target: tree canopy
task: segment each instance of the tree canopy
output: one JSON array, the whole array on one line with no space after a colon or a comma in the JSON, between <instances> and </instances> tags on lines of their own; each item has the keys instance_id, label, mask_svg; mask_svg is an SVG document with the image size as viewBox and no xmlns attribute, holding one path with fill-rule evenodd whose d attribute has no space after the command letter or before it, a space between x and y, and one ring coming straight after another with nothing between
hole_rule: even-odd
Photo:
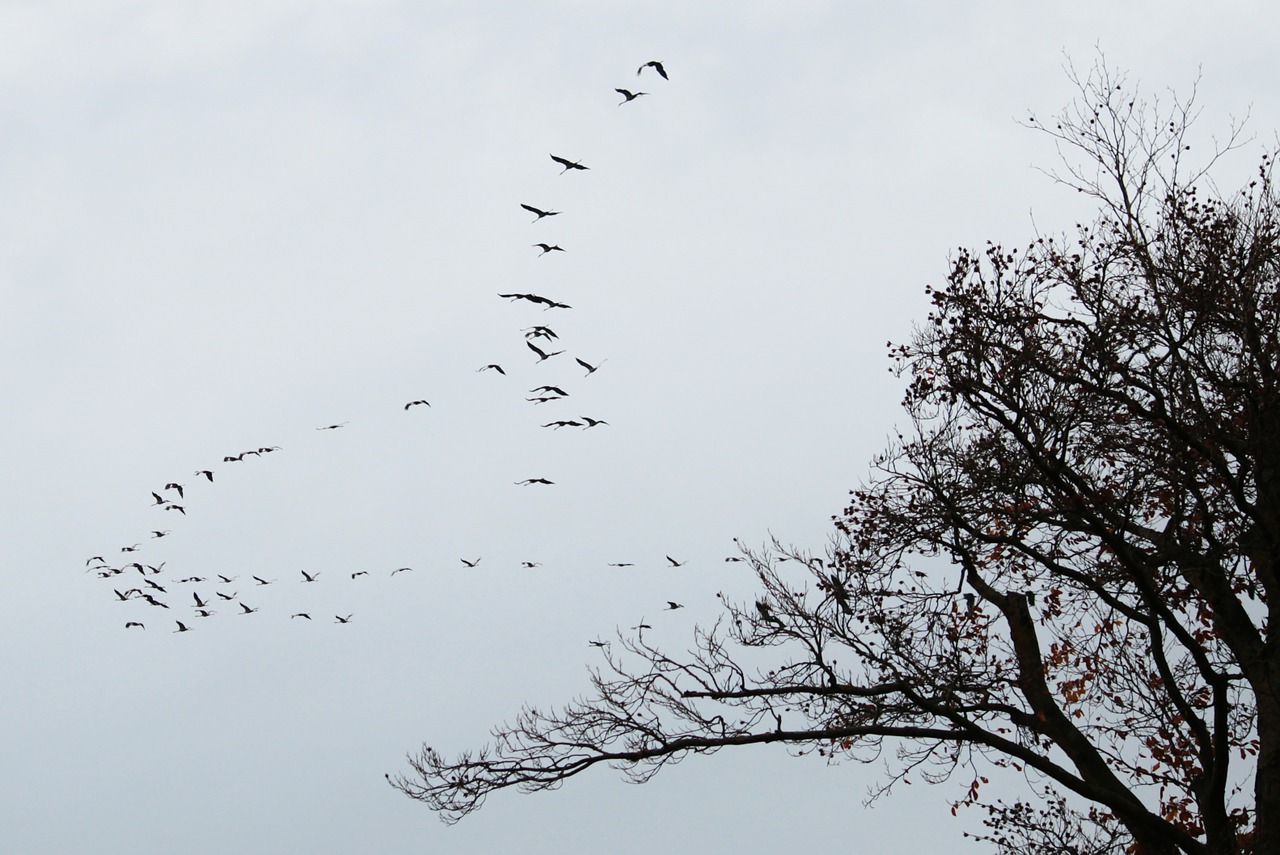
<instances>
[{"instance_id":1,"label":"tree canopy","mask_svg":"<svg viewBox=\"0 0 1280 855\"><path fill-rule=\"evenodd\" d=\"M744 552L760 588L753 602L725 601L722 620L696 629L694 649L674 655L648 643L642 630L606 650L604 666L592 672L592 694L553 711L527 708L485 748L450 758L425 746L392 784L454 821L476 809L495 789L549 789L598 764L612 765L639 782L686 755L758 743L785 743L800 753L886 764L885 790L906 777L959 781L957 805L985 810L983 839L1008 852L1280 852L1280 668L1271 602L1280 603L1280 221L1269 154L1243 189L1220 193L1210 177L1218 156L1239 142L1236 132L1192 167L1190 100L1164 108L1129 91L1124 80L1100 64L1078 82L1079 99L1052 122L1027 121L1058 142L1067 168L1053 177L1098 201L1097 218L1064 237L1042 237L1019 249L993 244L955 254L926 321L890 354L906 383L907 424L838 517L831 545L818 557L777 544ZM1008 802L984 797L994 775L1027 778L1037 796Z\"/></svg>"}]
</instances>

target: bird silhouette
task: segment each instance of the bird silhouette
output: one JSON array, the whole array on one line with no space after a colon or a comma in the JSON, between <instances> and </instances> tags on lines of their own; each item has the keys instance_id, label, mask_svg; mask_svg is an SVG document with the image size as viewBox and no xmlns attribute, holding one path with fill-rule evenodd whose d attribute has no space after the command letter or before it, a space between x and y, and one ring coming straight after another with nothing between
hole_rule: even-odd
<instances>
[{"instance_id":1,"label":"bird silhouette","mask_svg":"<svg viewBox=\"0 0 1280 855\"><path fill-rule=\"evenodd\" d=\"M583 427L582 423L574 420L561 420L541 425L545 428L550 427L554 429L558 429L562 427Z\"/></svg>"},{"instance_id":2,"label":"bird silhouette","mask_svg":"<svg viewBox=\"0 0 1280 855\"><path fill-rule=\"evenodd\" d=\"M203 476L210 482L214 481L213 480L213 472L210 470L199 470L194 473L196 477Z\"/></svg>"},{"instance_id":3,"label":"bird silhouette","mask_svg":"<svg viewBox=\"0 0 1280 855\"><path fill-rule=\"evenodd\" d=\"M162 531L152 530L152 539L156 539L164 537L172 533L170 530L166 530Z\"/></svg>"},{"instance_id":4,"label":"bird silhouette","mask_svg":"<svg viewBox=\"0 0 1280 855\"><path fill-rule=\"evenodd\" d=\"M276 580L271 580L269 581L253 575L252 578L261 586L272 584Z\"/></svg>"},{"instance_id":5,"label":"bird silhouette","mask_svg":"<svg viewBox=\"0 0 1280 855\"><path fill-rule=\"evenodd\" d=\"M645 92L632 92L628 90L620 88L615 88L615 91L623 96L624 100L618 103L618 106L631 102L641 96L649 94Z\"/></svg>"},{"instance_id":6,"label":"bird silhouette","mask_svg":"<svg viewBox=\"0 0 1280 855\"><path fill-rule=\"evenodd\" d=\"M526 339L540 338L545 338L549 340L557 339L558 335L549 327L542 325L536 325L532 327L523 329Z\"/></svg>"},{"instance_id":7,"label":"bird silhouette","mask_svg":"<svg viewBox=\"0 0 1280 855\"><path fill-rule=\"evenodd\" d=\"M252 608L241 602L239 604L243 611L242 614L249 614L254 613L260 610L257 608Z\"/></svg>"},{"instance_id":8,"label":"bird silhouette","mask_svg":"<svg viewBox=\"0 0 1280 855\"><path fill-rule=\"evenodd\" d=\"M210 610L204 609L197 609L197 616L204 618L210 617L216 614L216 612Z\"/></svg>"},{"instance_id":9,"label":"bird silhouette","mask_svg":"<svg viewBox=\"0 0 1280 855\"><path fill-rule=\"evenodd\" d=\"M300 617L308 620L312 620L309 614L305 613L296 613L291 615L291 619Z\"/></svg>"},{"instance_id":10,"label":"bird silhouette","mask_svg":"<svg viewBox=\"0 0 1280 855\"><path fill-rule=\"evenodd\" d=\"M538 364L554 356L562 354L565 351L558 351L549 353L544 351L540 348L529 341L526 341L526 346L539 356Z\"/></svg>"},{"instance_id":11,"label":"bird silhouette","mask_svg":"<svg viewBox=\"0 0 1280 855\"><path fill-rule=\"evenodd\" d=\"M637 76L639 76L646 67L651 67L665 80L670 80L661 61L649 61L640 66L637 71Z\"/></svg>"},{"instance_id":12,"label":"bird silhouette","mask_svg":"<svg viewBox=\"0 0 1280 855\"><path fill-rule=\"evenodd\" d=\"M521 203L520 207L530 212L535 214L535 220L531 222L536 222L545 217L549 217L558 215L563 212L542 210L533 206L527 204Z\"/></svg>"},{"instance_id":13,"label":"bird silhouette","mask_svg":"<svg viewBox=\"0 0 1280 855\"><path fill-rule=\"evenodd\" d=\"M473 561L469 561L466 559L460 559L461 563L463 563L466 567L471 568L475 568L482 559L482 557L479 557Z\"/></svg>"},{"instance_id":14,"label":"bird silhouette","mask_svg":"<svg viewBox=\"0 0 1280 855\"><path fill-rule=\"evenodd\" d=\"M178 633L191 631L192 630L181 622L176 620L177 628L174 632Z\"/></svg>"},{"instance_id":15,"label":"bird silhouette","mask_svg":"<svg viewBox=\"0 0 1280 855\"><path fill-rule=\"evenodd\" d=\"M559 396L568 396L568 393L559 387L548 385L545 385L528 390L532 393L552 393Z\"/></svg>"},{"instance_id":16,"label":"bird silhouette","mask_svg":"<svg viewBox=\"0 0 1280 855\"><path fill-rule=\"evenodd\" d=\"M568 309L572 307L567 304L560 303L539 295L526 293L510 293L508 294L499 294L498 296L513 300L524 300L545 306L544 311L553 308L563 308Z\"/></svg>"},{"instance_id":17,"label":"bird silhouette","mask_svg":"<svg viewBox=\"0 0 1280 855\"><path fill-rule=\"evenodd\" d=\"M169 490L175 490L179 494L180 498L184 498L184 490L183 485L173 482L171 482L166 484L164 489Z\"/></svg>"},{"instance_id":18,"label":"bird silhouette","mask_svg":"<svg viewBox=\"0 0 1280 855\"><path fill-rule=\"evenodd\" d=\"M542 566L539 562L522 561L521 564L523 568L531 569Z\"/></svg>"},{"instance_id":19,"label":"bird silhouette","mask_svg":"<svg viewBox=\"0 0 1280 855\"><path fill-rule=\"evenodd\" d=\"M581 416L579 418L586 422L584 429L587 429L595 427L599 425L610 425L607 421L600 419L594 419L589 417Z\"/></svg>"},{"instance_id":20,"label":"bird silhouette","mask_svg":"<svg viewBox=\"0 0 1280 855\"><path fill-rule=\"evenodd\" d=\"M425 405L429 407L432 405L428 401L420 399L408 402L404 406L404 410L408 411L407 410L416 405Z\"/></svg>"},{"instance_id":21,"label":"bird silhouette","mask_svg":"<svg viewBox=\"0 0 1280 855\"><path fill-rule=\"evenodd\" d=\"M125 627L127 629L132 627L136 627L140 628L145 629L145 625L140 622L134 621L126 622Z\"/></svg>"},{"instance_id":22,"label":"bird silhouette","mask_svg":"<svg viewBox=\"0 0 1280 855\"><path fill-rule=\"evenodd\" d=\"M631 567L635 566L634 563L628 562L620 562L616 563L609 563L608 566L613 567Z\"/></svg>"},{"instance_id":23,"label":"bird silhouette","mask_svg":"<svg viewBox=\"0 0 1280 855\"><path fill-rule=\"evenodd\" d=\"M180 512L184 516L186 516L186 512L184 506L173 503L169 503L163 508L167 511L171 511L176 510Z\"/></svg>"},{"instance_id":24,"label":"bird silhouette","mask_svg":"<svg viewBox=\"0 0 1280 855\"><path fill-rule=\"evenodd\" d=\"M673 601L667 601L667 610L674 610L679 609L684 607L683 605Z\"/></svg>"},{"instance_id":25,"label":"bird silhouette","mask_svg":"<svg viewBox=\"0 0 1280 855\"><path fill-rule=\"evenodd\" d=\"M564 167L561 174L571 170L587 170L590 168L582 165L580 161L573 161L551 154L551 159Z\"/></svg>"},{"instance_id":26,"label":"bird silhouette","mask_svg":"<svg viewBox=\"0 0 1280 855\"><path fill-rule=\"evenodd\" d=\"M135 544L132 546L122 547L120 551L123 553L130 553L139 551L141 544Z\"/></svg>"},{"instance_id":27,"label":"bird silhouette","mask_svg":"<svg viewBox=\"0 0 1280 855\"><path fill-rule=\"evenodd\" d=\"M587 369L587 374L583 376L589 376L597 371L602 364L608 360L602 360L600 364L592 365L579 358L575 357L575 361L581 366Z\"/></svg>"},{"instance_id":28,"label":"bird silhouette","mask_svg":"<svg viewBox=\"0 0 1280 855\"><path fill-rule=\"evenodd\" d=\"M609 642L605 641L597 640L590 640L588 643L590 646L602 648L609 646Z\"/></svg>"},{"instance_id":29,"label":"bird silhouette","mask_svg":"<svg viewBox=\"0 0 1280 855\"><path fill-rule=\"evenodd\" d=\"M230 601L235 600L237 596L237 592L233 592L230 594L226 594L221 592L215 591L215 594L221 599L225 601Z\"/></svg>"},{"instance_id":30,"label":"bird silhouette","mask_svg":"<svg viewBox=\"0 0 1280 855\"><path fill-rule=\"evenodd\" d=\"M201 599L198 592L193 592L193 596L195 607L203 609L207 606L207 602Z\"/></svg>"},{"instance_id":31,"label":"bird silhouette","mask_svg":"<svg viewBox=\"0 0 1280 855\"><path fill-rule=\"evenodd\" d=\"M405 572L411 572L414 568L406 566L404 567L400 567L393 570L390 575L394 576L398 573Z\"/></svg>"},{"instance_id":32,"label":"bird silhouette","mask_svg":"<svg viewBox=\"0 0 1280 855\"><path fill-rule=\"evenodd\" d=\"M514 482L517 485L524 486L534 484L549 485L553 485L555 482L542 478L530 478L522 481Z\"/></svg>"},{"instance_id":33,"label":"bird silhouette","mask_svg":"<svg viewBox=\"0 0 1280 855\"><path fill-rule=\"evenodd\" d=\"M301 573L304 577L304 583L311 582L315 582L320 574L318 571L314 574L309 574L304 570L301 571Z\"/></svg>"},{"instance_id":34,"label":"bird silhouette","mask_svg":"<svg viewBox=\"0 0 1280 855\"><path fill-rule=\"evenodd\" d=\"M350 622L353 615L349 613L345 618L341 616L335 615L336 622L342 624L346 624Z\"/></svg>"},{"instance_id":35,"label":"bird silhouette","mask_svg":"<svg viewBox=\"0 0 1280 855\"><path fill-rule=\"evenodd\" d=\"M478 373L488 370L494 370L502 375L507 374L500 364L488 364L477 370Z\"/></svg>"},{"instance_id":36,"label":"bird silhouette","mask_svg":"<svg viewBox=\"0 0 1280 855\"><path fill-rule=\"evenodd\" d=\"M356 571L351 574L351 579L354 579L359 576L365 575L369 575L368 571Z\"/></svg>"},{"instance_id":37,"label":"bird silhouette","mask_svg":"<svg viewBox=\"0 0 1280 855\"><path fill-rule=\"evenodd\" d=\"M666 557L672 567L679 567L687 565L687 561L682 562L678 561L668 555L664 557Z\"/></svg>"},{"instance_id":38,"label":"bird silhouette","mask_svg":"<svg viewBox=\"0 0 1280 855\"><path fill-rule=\"evenodd\" d=\"M155 505L165 505L169 501L152 490L151 494L155 500L152 504Z\"/></svg>"},{"instance_id":39,"label":"bird silhouette","mask_svg":"<svg viewBox=\"0 0 1280 855\"><path fill-rule=\"evenodd\" d=\"M349 423L347 421L342 423L338 423L316 428L317 431L334 430L338 429Z\"/></svg>"},{"instance_id":40,"label":"bird silhouette","mask_svg":"<svg viewBox=\"0 0 1280 855\"><path fill-rule=\"evenodd\" d=\"M564 252L565 250L561 247L557 245L552 245L545 243L536 243L531 246L537 247L542 249L542 252L539 257L553 251L559 251Z\"/></svg>"}]
</instances>

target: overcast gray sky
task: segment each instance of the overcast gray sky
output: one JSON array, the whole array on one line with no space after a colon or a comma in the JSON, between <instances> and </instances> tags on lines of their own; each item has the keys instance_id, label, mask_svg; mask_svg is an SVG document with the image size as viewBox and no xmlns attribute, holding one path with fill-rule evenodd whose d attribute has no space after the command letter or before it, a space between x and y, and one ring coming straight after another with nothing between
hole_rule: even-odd
<instances>
[{"instance_id":1,"label":"overcast gray sky","mask_svg":"<svg viewBox=\"0 0 1280 855\"><path fill-rule=\"evenodd\" d=\"M897 423L901 384L886 372L885 341L907 339L954 247L1065 231L1088 209L1032 167L1056 165L1054 146L1017 122L1050 115L1072 97L1063 58L1088 68L1098 47L1151 93L1188 92L1200 69L1203 141L1249 111L1257 138L1228 167L1244 174L1280 125L1273 38L1280 16L1271 3L555 2L3 1L0 5L0 380L4 595L0 602L0 847L9 853L592 852L914 851L954 843L978 818L947 812L959 789L918 785L864 811L877 769L759 750L691 759L638 788L601 769L546 795L503 794L453 829L382 780L425 741L447 753L479 745L526 701L549 706L584 691L595 640L648 619L655 639L683 649L695 622L715 619L717 591L746 597L750 581L723 557L770 536L820 550L846 495ZM164 561L170 611L115 599L126 578L98 579L84 564ZM537 365L520 329L551 324L566 354ZM196 619L191 595L218 589L260 610L247 616L231 601ZM168 481L184 483L186 516L151 506ZM543 293L574 308L549 310L497 298L499 291ZM539 425L584 415L610 422L588 431ZM532 405L529 388L561 385L568 399ZM560 175L549 153L582 160L591 170ZM281 451L231 464L222 457L277 444ZM520 202L564 212L535 225ZM634 69L649 59L664 60L670 81ZM651 93L619 108L615 86ZM228 586L175 580L237 576ZM537 257L539 240L567 250ZM601 366L588 378L572 357Z\"/></svg>"}]
</instances>

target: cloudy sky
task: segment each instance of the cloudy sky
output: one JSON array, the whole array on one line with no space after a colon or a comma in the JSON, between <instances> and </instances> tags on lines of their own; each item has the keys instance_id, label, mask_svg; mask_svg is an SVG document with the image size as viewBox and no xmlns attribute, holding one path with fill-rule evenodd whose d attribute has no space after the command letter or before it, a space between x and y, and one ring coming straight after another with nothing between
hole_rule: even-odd
<instances>
[{"instance_id":1,"label":"cloudy sky","mask_svg":"<svg viewBox=\"0 0 1280 855\"><path fill-rule=\"evenodd\" d=\"M750 581L724 557L770 536L820 550L844 498L897 423L901 384L886 371L885 341L907 339L955 247L1067 230L1088 208L1034 168L1058 163L1052 142L1018 123L1070 101L1065 59L1087 70L1099 50L1155 97L1198 86L1203 148L1246 113L1256 137L1226 168L1244 174L1280 126L1272 4L927 2L444 2L257 0L3 0L0 4L0 401L0 518L6 535L0 620L0 835L6 851L29 853L586 853L918 850L955 842L978 818L947 812L959 789L918 785L863 810L878 770L761 750L690 759L639 788L602 769L547 795L504 794L452 829L384 783L425 740L446 753L476 746L525 703L553 705L584 691L595 640L648 620L655 639L682 650L696 622L715 619L717 592L746 597ZM99 554L111 565L163 562L166 610L112 593L142 583L136 572L101 580L85 563ZM538 364L521 330L549 324L565 353ZM185 516L152 504L167 482L183 483ZM545 294L574 308L549 310L497 297L506 292ZM540 426L586 416L609 421L589 430ZM563 387L564 401L526 402L539 385ZM192 599L235 594L199 619ZM536 224L520 202L564 212ZM281 450L228 464L222 457L273 445ZM590 166L562 176L550 153ZM621 107L615 86L651 93ZM635 68L662 59L671 80ZM566 249L539 258L542 240Z\"/></svg>"}]
</instances>

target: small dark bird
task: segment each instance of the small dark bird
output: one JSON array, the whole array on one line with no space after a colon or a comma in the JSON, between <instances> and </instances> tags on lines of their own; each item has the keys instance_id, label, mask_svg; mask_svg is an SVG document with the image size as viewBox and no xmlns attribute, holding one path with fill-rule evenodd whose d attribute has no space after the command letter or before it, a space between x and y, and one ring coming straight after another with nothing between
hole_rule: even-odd
<instances>
[{"instance_id":1,"label":"small dark bird","mask_svg":"<svg viewBox=\"0 0 1280 855\"><path fill-rule=\"evenodd\" d=\"M503 375L506 374L505 370L498 364L488 364L477 370L477 373L489 370L494 370Z\"/></svg>"},{"instance_id":2,"label":"small dark bird","mask_svg":"<svg viewBox=\"0 0 1280 855\"><path fill-rule=\"evenodd\" d=\"M178 629L173 632L187 632L192 630L181 622L176 620L176 622Z\"/></svg>"},{"instance_id":3,"label":"small dark bird","mask_svg":"<svg viewBox=\"0 0 1280 855\"><path fill-rule=\"evenodd\" d=\"M651 67L665 80L670 80L661 61L650 61L643 64L637 71L637 76L639 76L645 67Z\"/></svg>"},{"instance_id":4,"label":"small dark bird","mask_svg":"<svg viewBox=\"0 0 1280 855\"><path fill-rule=\"evenodd\" d=\"M588 429L600 425L610 425L607 421L599 419L594 419L589 417L581 416L579 418L586 422L584 429Z\"/></svg>"},{"instance_id":5,"label":"small dark bird","mask_svg":"<svg viewBox=\"0 0 1280 855\"><path fill-rule=\"evenodd\" d=\"M428 401L420 399L406 403L404 406L404 410L408 411L407 410L416 405L425 405L429 407L432 405Z\"/></svg>"},{"instance_id":6,"label":"small dark bird","mask_svg":"<svg viewBox=\"0 0 1280 855\"><path fill-rule=\"evenodd\" d=\"M164 537L172 533L170 530L158 531L152 530L152 539L156 539Z\"/></svg>"},{"instance_id":7,"label":"small dark bird","mask_svg":"<svg viewBox=\"0 0 1280 855\"><path fill-rule=\"evenodd\" d=\"M242 452L241 454L234 456L224 456L223 462L242 462L244 455Z\"/></svg>"},{"instance_id":8,"label":"small dark bird","mask_svg":"<svg viewBox=\"0 0 1280 855\"><path fill-rule=\"evenodd\" d=\"M551 159L564 167L561 174L563 174L571 169L576 170L588 170L589 168L581 164L581 161L573 161L551 154Z\"/></svg>"},{"instance_id":9,"label":"small dark bird","mask_svg":"<svg viewBox=\"0 0 1280 855\"><path fill-rule=\"evenodd\" d=\"M113 589L114 593L120 601L126 601L130 599L130 596L133 591L137 591L139 589L132 589L123 593L116 589ZM140 591L137 592L141 593Z\"/></svg>"},{"instance_id":10,"label":"small dark bird","mask_svg":"<svg viewBox=\"0 0 1280 855\"><path fill-rule=\"evenodd\" d=\"M217 613L206 609L197 609L197 614L199 617L206 618L212 616Z\"/></svg>"},{"instance_id":11,"label":"small dark bird","mask_svg":"<svg viewBox=\"0 0 1280 855\"><path fill-rule=\"evenodd\" d=\"M305 613L296 613L291 615L291 619L300 617L308 620L312 620L309 614Z\"/></svg>"},{"instance_id":12,"label":"small dark bird","mask_svg":"<svg viewBox=\"0 0 1280 855\"><path fill-rule=\"evenodd\" d=\"M140 628L145 629L145 626L140 622L134 621L130 621L125 624L125 628L137 627Z\"/></svg>"},{"instance_id":13,"label":"small dark bird","mask_svg":"<svg viewBox=\"0 0 1280 855\"><path fill-rule=\"evenodd\" d=\"M524 568L531 569L542 566L539 562L522 561L521 564Z\"/></svg>"},{"instance_id":14,"label":"small dark bird","mask_svg":"<svg viewBox=\"0 0 1280 855\"><path fill-rule=\"evenodd\" d=\"M552 245L545 243L536 243L531 246L537 247L542 249L542 252L539 257L553 251L559 251L564 252L565 250L561 247L557 245Z\"/></svg>"},{"instance_id":15,"label":"small dark bird","mask_svg":"<svg viewBox=\"0 0 1280 855\"><path fill-rule=\"evenodd\" d=\"M521 330L525 333L526 339L538 338L541 337L550 340L558 338L558 335L549 327L542 325L535 325L535 326Z\"/></svg>"},{"instance_id":16,"label":"small dark bird","mask_svg":"<svg viewBox=\"0 0 1280 855\"><path fill-rule=\"evenodd\" d=\"M180 498L184 498L183 485L174 482L170 482L165 485L166 490L174 490L179 493Z\"/></svg>"},{"instance_id":17,"label":"small dark bird","mask_svg":"<svg viewBox=\"0 0 1280 855\"><path fill-rule=\"evenodd\" d=\"M218 574L218 577L223 584L229 584L233 582L233 581L239 577L227 577L221 574Z\"/></svg>"},{"instance_id":18,"label":"small dark bird","mask_svg":"<svg viewBox=\"0 0 1280 855\"><path fill-rule=\"evenodd\" d=\"M544 478L533 478L529 479L526 479L522 481L514 482L517 485L525 486L533 484L552 485L556 483Z\"/></svg>"},{"instance_id":19,"label":"small dark bird","mask_svg":"<svg viewBox=\"0 0 1280 855\"><path fill-rule=\"evenodd\" d=\"M155 500L152 505L162 505L167 504L168 500L164 498L157 493L153 491L151 494Z\"/></svg>"},{"instance_id":20,"label":"small dark bird","mask_svg":"<svg viewBox=\"0 0 1280 855\"><path fill-rule=\"evenodd\" d=\"M320 574L318 572L314 574L309 574L304 570L301 571L301 573L304 577L304 582L313 582L317 579Z\"/></svg>"},{"instance_id":21,"label":"small dark bird","mask_svg":"<svg viewBox=\"0 0 1280 855\"><path fill-rule=\"evenodd\" d=\"M588 642L589 645L594 647L603 648L608 646L610 642L597 640L593 640Z\"/></svg>"},{"instance_id":22,"label":"small dark bird","mask_svg":"<svg viewBox=\"0 0 1280 855\"><path fill-rule=\"evenodd\" d=\"M225 601L231 601L236 599L237 593L227 594L220 592L215 591L215 594L221 599Z\"/></svg>"},{"instance_id":23,"label":"small dark bird","mask_svg":"<svg viewBox=\"0 0 1280 855\"><path fill-rule=\"evenodd\" d=\"M608 360L602 360L602 362L595 365L592 365L579 358L575 358L575 361L581 366L587 369L587 374L583 376L589 376L599 369L599 366Z\"/></svg>"},{"instance_id":24,"label":"small dark bird","mask_svg":"<svg viewBox=\"0 0 1280 855\"><path fill-rule=\"evenodd\" d=\"M648 629L652 629L652 626L644 623L642 618L642 622L637 625L632 627L633 630L642 631Z\"/></svg>"},{"instance_id":25,"label":"small dark bird","mask_svg":"<svg viewBox=\"0 0 1280 855\"><path fill-rule=\"evenodd\" d=\"M624 97L624 101L619 102L618 106L632 101L641 96L649 94L645 92L632 92L628 90L620 88L615 88L615 92L619 93Z\"/></svg>"},{"instance_id":26,"label":"small dark bird","mask_svg":"<svg viewBox=\"0 0 1280 855\"><path fill-rule=\"evenodd\" d=\"M469 561L465 559L460 559L461 563L463 563L466 567L471 568L475 568L482 559L483 558L479 557L473 561Z\"/></svg>"},{"instance_id":27,"label":"small dark bird","mask_svg":"<svg viewBox=\"0 0 1280 855\"><path fill-rule=\"evenodd\" d=\"M193 598L195 603L195 607L203 609L207 606L207 602L202 600L197 592L193 592Z\"/></svg>"},{"instance_id":28,"label":"small dark bird","mask_svg":"<svg viewBox=\"0 0 1280 855\"><path fill-rule=\"evenodd\" d=\"M152 588L161 592L162 593L167 593L167 590L162 586L150 579L144 578L143 582Z\"/></svg>"},{"instance_id":29,"label":"small dark bird","mask_svg":"<svg viewBox=\"0 0 1280 855\"><path fill-rule=\"evenodd\" d=\"M210 470L199 470L194 473L196 477L203 476L210 482L214 481L213 480L213 472Z\"/></svg>"},{"instance_id":30,"label":"small dark bird","mask_svg":"<svg viewBox=\"0 0 1280 855\"><path fill-rule=\"evenodd\" d=\"M251 577L259 584L263 586L271 584L274 580L269 581L261 578L255 575Z\"/></svg>"},{"instance_id":31,"label":"small dark bird","mask_svg":"<svg viewBox=\"0 0 1280 855\"><path fill-rule=\"evenodd\" d=\"M166 511L171 511L176 510L180 512L184 517L186 514L184 506L173 503L170 503L164 507Z\"/></svg>"},{"instance_id":32,"label":"small dark bird","mask_svg":"<svg viewBox=\"0 0 1280 855\"><path fill-rule=\"evenodd\" d=\"M340 616L335 615L336 623L346 624L350 622L353 615L349 614L345 618Z\"/></svg>"},{"instance_id":33,"label":"small dark bird","mask_svg":"<svg viewBox=\"0 0 1280 855\"><path fill-rule=\"evenodd\" d=\"M257 608L252 608L241 602L239 605L243 610L242 614L252 614L260 610Z\"/></svg>"},{"instance_id":34,"label":"small dark bird","mask_svg":"<svg viewBox=\"0 0 1280 855\"><path fill-rule=\"evenodd\" d=\"M316 428L316 430L320 431L329 430L333 430L338 429L349 423L347 421L342 423L338 423Z\"/></svg>"},{"instance_id":35,"label":"small dark bird","mask_svg":"<svg viewBox=\"0 0 1280 855\"><path fill-rule=\"evenodd\" d=\"M545 361L553 356L562 354L565 351L560 351L548 353L542 350L531 342L526 340L526 345L529 348L539 356L538 363Z\"/></svg>"},{"instance_id":36,"label":"small dark bird","mask_svg":"<svg viewBox=\"0 0 1280 855\"><path fill-rule=\"evenodd\" d=\"M568 396L568 393L556 386L543 385L545 386L536 387L530 390L530 393L553 393L559 396Z\"/></svg>"},{"instance_id":37,"label":"small dark bird","mask_svg":"<svg viewBox=\"0 0 1280 855\"><path fill-rule=\"evenodd\" d=\"M120 551L123 553L130 553L139 551L140 547L140 544L134 544L136 545L126 547L122 547Z\"/></svg>"},{"instance_id":38,"label":"small dark bird","mask_svg":"<svg viewBox=\"0 0 1280 855\"><path fill-rule=\"evenodd\" d=\"M93 556L85 561L87 567L92 562L96 561L103 565L108 564L102 556Z\"/></svg>"},{"instance_id":39,"label":"small dark bird","mask_svg":"<svg viewBox=\"0 0 1280 855\"><path fill-rule=\"evenodd\" d=\"M356 571L351 574L351 579L355 579L356 577L369 574L368 571Z\"/></svg>"},{"instance_id":40,"label":"small dark bird","mask_svg":"<svg viewBox=\"0 0 1280 855\"><path fill-rule=\"evenodd\" d=\"M541 396L539 397L527 398L524 400L538 404L546 403L548 402L561 400L563 398L559 396Z\"/></svg>"},{"instance_id":41,"label":"small dark bird","mask_svg":"<svg viewBox=\"0 0 1280 855\"><path fill-rule=\"evenodd\" d=\"M179 583L194 583L203 582L207 581L206 577L193 576L178 580Z\"/></svg>"},{"instance_id":42,"label":"small dark bird","mask_svg":"<svg viewBox=\"0 0 1280 855\"><path fill-rule=\"evenodd\" d=\"M684 607L683 605L673 601L667 601L667 610L672 610L679 609Z\"/></svg>"},{"instance_id":43,"label":"small dark bird","mask_svg":"<svg viewBox=\"0 0 1280 855\"><path fill-rule=\"evenodd\" d=\"M550 427L554 429L558 429L562 427L583 427L582 423L574 420L560 420L542 425L543 428Z\"/></svg>"},{"instance_id":44,"label":"small dark bird","mask_svg":"<svg viewBox=\"0 0 1280 855\"><path fill-rule=\"evenodd\" d=\"M672 567L679 567L687 565L687 561L682 562L678 561L668 555L666 557L670 563Z\"/></svg>"},{"instance_id":45,"label":"small dark bird","mask_svg":"<svg viewBox=\"0 0 1280 855\"><path fill-rule=\"evenodd\" d=\"M542 210L527 204L521 203L520 207L530 212L535 214L535 222L545 217L558 215L562 212Z\"/></svg>"},{"instance_id":46,"label":"small dark bird","mask_svg":"<svg viewBox=\"0 0 1280 855\"><path fill-rule=\"evenodd\" d=\"M737 556L729 556L724 559L725 562L740 562L744 561L744 558Z\"/></svg>"},{"instance_id":47,"label":"small dark bird","mask_svg":"<svg viewBox=\"0 0 1280 855\"><path fill-rule=\"evenodd\" d=\"M572 308L570 305L557 302L545 297L536 294L520 293L511 293L507 294L499 294L498 296L513 300L524 300L545 306L544 311L553 308L563 308L567 309Z\"/></svg>"},{"instance_id":48,"label":"small dark bird","mask_svg":"<svg viewBox=\"0 0 1280 855\"><path fill-rule=\"evenodd\" d=\"M169 607L164 603L155 599L152 595L140 592L142 598L148 602L151 606L162 607L168 609Z\"/></svg>"},{"instance_id":49,"label":"small dark bird","mask_svg":"<svg viewBox=\"0 0 1280 855\"><path fill-rule=\"evenodd\" d=\"M614 567L631 567L635 566L634 563L626 562L622 562L618 563L611 563L607 566Z\"/></svg>"},{"instance_id":50,"label":"small dark bird","mask_svg":"<svg viewBox=\"0 0 1280 855\"><path fill-rule=\"evenodd\" d=\"M414 568L405 566L398 568L392 571L390 575L394 576L398 573L405 572L411 572Z\"/></svg>"}]
</instances>

